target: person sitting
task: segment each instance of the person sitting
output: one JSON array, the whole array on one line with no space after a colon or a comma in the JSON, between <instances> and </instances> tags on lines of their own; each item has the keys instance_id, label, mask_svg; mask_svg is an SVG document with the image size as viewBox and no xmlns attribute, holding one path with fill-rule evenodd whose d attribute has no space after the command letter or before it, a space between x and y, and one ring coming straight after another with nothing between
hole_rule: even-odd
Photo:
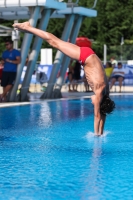
<instances>
[{"instance_id":1,"label":"person sitting","mask_svg":"<svg viewBox=\"0 0 133 200\"><path fill-rule=\"evenodd\" d=\"M112 74L113 68L111 62L108 62L106 63L105 72L108 80L109 82Z\"/></svg>"},{"instance_id":2,"label":"person sitting","mask_svg":"<svg viewBox=\"0 0 133 200\"><path fill-rule=\"evenodd\" d=\"M90 92L90 88L85 75L84 73L83 80L86 92Z\"/></svg>"},{"instance_id":3,"label":"person sitting","mask_svg":"<svg viewBox=\"0 0 133 200\"><path fill-rule=\"evenodd\" d=\"M120 88L119 92L121 92L122 83L124 79L125 75L124 68L122 67L122 63L120 62L119 61L118 66L117 68L113 68L115 69L113 70L111 80L110 89L110 91L112 87L115 83L117 80L119 82L119 86Z\"/></svg>"}]
</instances>

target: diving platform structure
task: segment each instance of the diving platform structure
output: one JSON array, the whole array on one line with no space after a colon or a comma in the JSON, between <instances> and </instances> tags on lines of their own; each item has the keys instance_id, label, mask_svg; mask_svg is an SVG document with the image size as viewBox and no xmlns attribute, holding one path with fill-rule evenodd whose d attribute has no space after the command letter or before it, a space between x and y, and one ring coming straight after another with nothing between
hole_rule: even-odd
<instances>
[{"instance_id":1,"label":"diving platform structure","mask_svg":"<svg viewBox=\"0 0 133 200\"><path fill-rule=\"evenodd\" d=\"M8 0L0 0L0 19L11 20L29 19L31 18L31 9L36 8L34 7L39 7L43 9L52 9L57 10L66 9L66 3L56 1L56 0L22 0L12 0L14 1ZM41 12L39 12L37 18L41 18ZM58 17L57 14L56 16Z\"/></svg>"},{"instance_id":2,"label":"diving platform structure","mask_svg":"<svg viewBox=\"0 0 133 200\"><path fill-rule=\"evenodd\" d=\"M0 0L0 19L13 20L17 20L24 19L29 20L30 24L34 27L36 27L42 30L46 31L50 18L56 18L61 17L59 18L66 17L66 22L61 38L62 40L66 41L70 40L71 43L75 43L77 37L83 20L86 17L97 17L97 11L91 8L86 8L78 6L78 0L76 3L71 0L68 0L68 4L59 0L17 0ZM31 52L29 56L29 60L26 73L23 81L20 96L19 101L27 101L27 94L31 79L33 73L36 65L37 60L39 55L43 40L39 37L35 36L33 41L33 35L25 32L21 48L21 62L18 67L16 80L12 90L9 96L9 101L13 102L18 100L17 95L17 91L24 65L29 52L30 47L32 46ZM57 51L53 65L53 67L46 91L41 97L42 99L59 98L61 97L61 89L64 79L65 74L68 66L70 62L70 58L66 56L58 50ZM60 68L60 75L57 80L57 74ZM95 0L94 5L96 1Z\"/></svg>"}]
</instances>

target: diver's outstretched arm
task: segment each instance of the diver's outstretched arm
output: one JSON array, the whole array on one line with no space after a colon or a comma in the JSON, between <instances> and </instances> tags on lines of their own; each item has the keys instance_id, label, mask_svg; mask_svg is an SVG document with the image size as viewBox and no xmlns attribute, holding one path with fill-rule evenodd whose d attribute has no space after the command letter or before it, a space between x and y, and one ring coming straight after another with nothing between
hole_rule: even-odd
<instances>
[{"instance_id":1,"label":"diver's outstretched arm","mask_svg":"<svg viewBox=\"0 0 133 200\"><path fill-rule=\"evenodd\" d=\"M100 111L100 104L98 100L96 100L94 104L94 131L95 135L99 135L101 133L99 133L100 119L101 118Z\"/></svg>"},{"instance_id":2,"label":"diver's outstretched arm","mask_svg":"<svg viewBox=\"0 0 133 200\"><path fill-rule=\"evenodd\" d=\"M99 134L102 135L103 134L104 126L106 119L106 115L102 115L101 113L101 117L99 127Z\"/></svg>"},{"instance_id":3,"label":"diver's outstretched arm","mask_svg":"<svg viewBox=\"0 0 133 200\"><path fill-rule=\"evenodd\" d=\"M13 26L14 28L19 30L25 32L31 33L38 36L39 37L43 39L47 42L53 47L59 50L71 58L77 60L79 60L80 54L80 47L78 47L78 46L68 42L66 42L58 38L52 34L48 32L32 27L29 22L25 22L23 23L14 23Z\"/></svg>"}]
</instances>

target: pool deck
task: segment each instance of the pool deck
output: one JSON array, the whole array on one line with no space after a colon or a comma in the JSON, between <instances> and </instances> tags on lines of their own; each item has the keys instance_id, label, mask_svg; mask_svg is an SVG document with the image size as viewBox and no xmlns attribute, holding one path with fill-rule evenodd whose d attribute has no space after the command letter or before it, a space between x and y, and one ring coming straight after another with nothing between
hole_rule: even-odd
<instances>
[{"instance_id":1,"label":"pool deck","mask_svg":"<svg viewBox=\"0 0 133 200\"><path fill-rule=\"evenodd\" d=\"M93 92L84 92L84 88L83 85L79 85L78 90L78 92L68 92L68 88L65 84L64 86L61 91L62 91L62 97L64 98L58 99L40 99L40 98L43 93L42 91L41 93L41 89L40 85L31 85L30 88L30 93L28 93L29 99L29 101L25 102L0 102L0 107L7 107L12 106L23 105L37 103L45 101L54 101L68 99L85 98L90 98L91 95L93 95ZM115 85L110 94L111 95L133 95L133 86L126 86L122 88L122 92L121 93L117 92L119 91L119 87ZM2 92L2 87L0 87L0 95Z\"/></svg>"},{"instance_id":2,"label":"pool deck","mask_svg":"<svg viewBox=\"0 0 133 200\"><path fill-rule=\"evenodd\" d=\"M29 101L25 102L2 102L0 103L0 107L7 107L11 106L24 105L38 103L45 101L54 101L68 99L84 98L88 98L94 93L92 92L86 92L88 93L84 92L62 92L62 98L60 99L40 99L40 98L43 93L41 92L34 93L32 92L33 93L28 93L29 99Z\"/></svg>"},{"instance_id":3,"label":"pool deck","mask_svg":"<svg viewBox=\"0 0 133 200\"><path fill-rule=\"evenodd\" d=\"M38 103L45 101L54 101L67 99L71 99L86 98L91 98L89 97L93 95L93 92L71 92L63 91L62 94L62 98L60 99L40 99L40 98L43 93L44 92L34 92L28 93L29 99L29 101L25 102L1 102L0 105L1 108L4 107L16 106L21 105L33 104ZM118 92L111 92L110 95L133 95L133 92L131 91L124 91L120 93Z\"/></svg>"}]
</instances>

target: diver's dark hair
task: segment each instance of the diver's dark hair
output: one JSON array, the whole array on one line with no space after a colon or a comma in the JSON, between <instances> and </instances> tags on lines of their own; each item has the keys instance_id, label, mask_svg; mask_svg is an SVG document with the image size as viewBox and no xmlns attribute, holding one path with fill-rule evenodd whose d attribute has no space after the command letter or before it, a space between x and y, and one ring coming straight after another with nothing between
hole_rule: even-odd
<instances>
[{"instance_id":1,"label":"diver's dark hair","mask_svg":"<svg viewBox=\"0 0 133 200\"><path fill-rule=\"evenodd\" d=\"M101 104L100 105L100 113L104 115L112 113L112 112L115 108L115 104L114 101L111 100L109 96L105 95L102 100Z\"/></svg>"}]
</instances>

